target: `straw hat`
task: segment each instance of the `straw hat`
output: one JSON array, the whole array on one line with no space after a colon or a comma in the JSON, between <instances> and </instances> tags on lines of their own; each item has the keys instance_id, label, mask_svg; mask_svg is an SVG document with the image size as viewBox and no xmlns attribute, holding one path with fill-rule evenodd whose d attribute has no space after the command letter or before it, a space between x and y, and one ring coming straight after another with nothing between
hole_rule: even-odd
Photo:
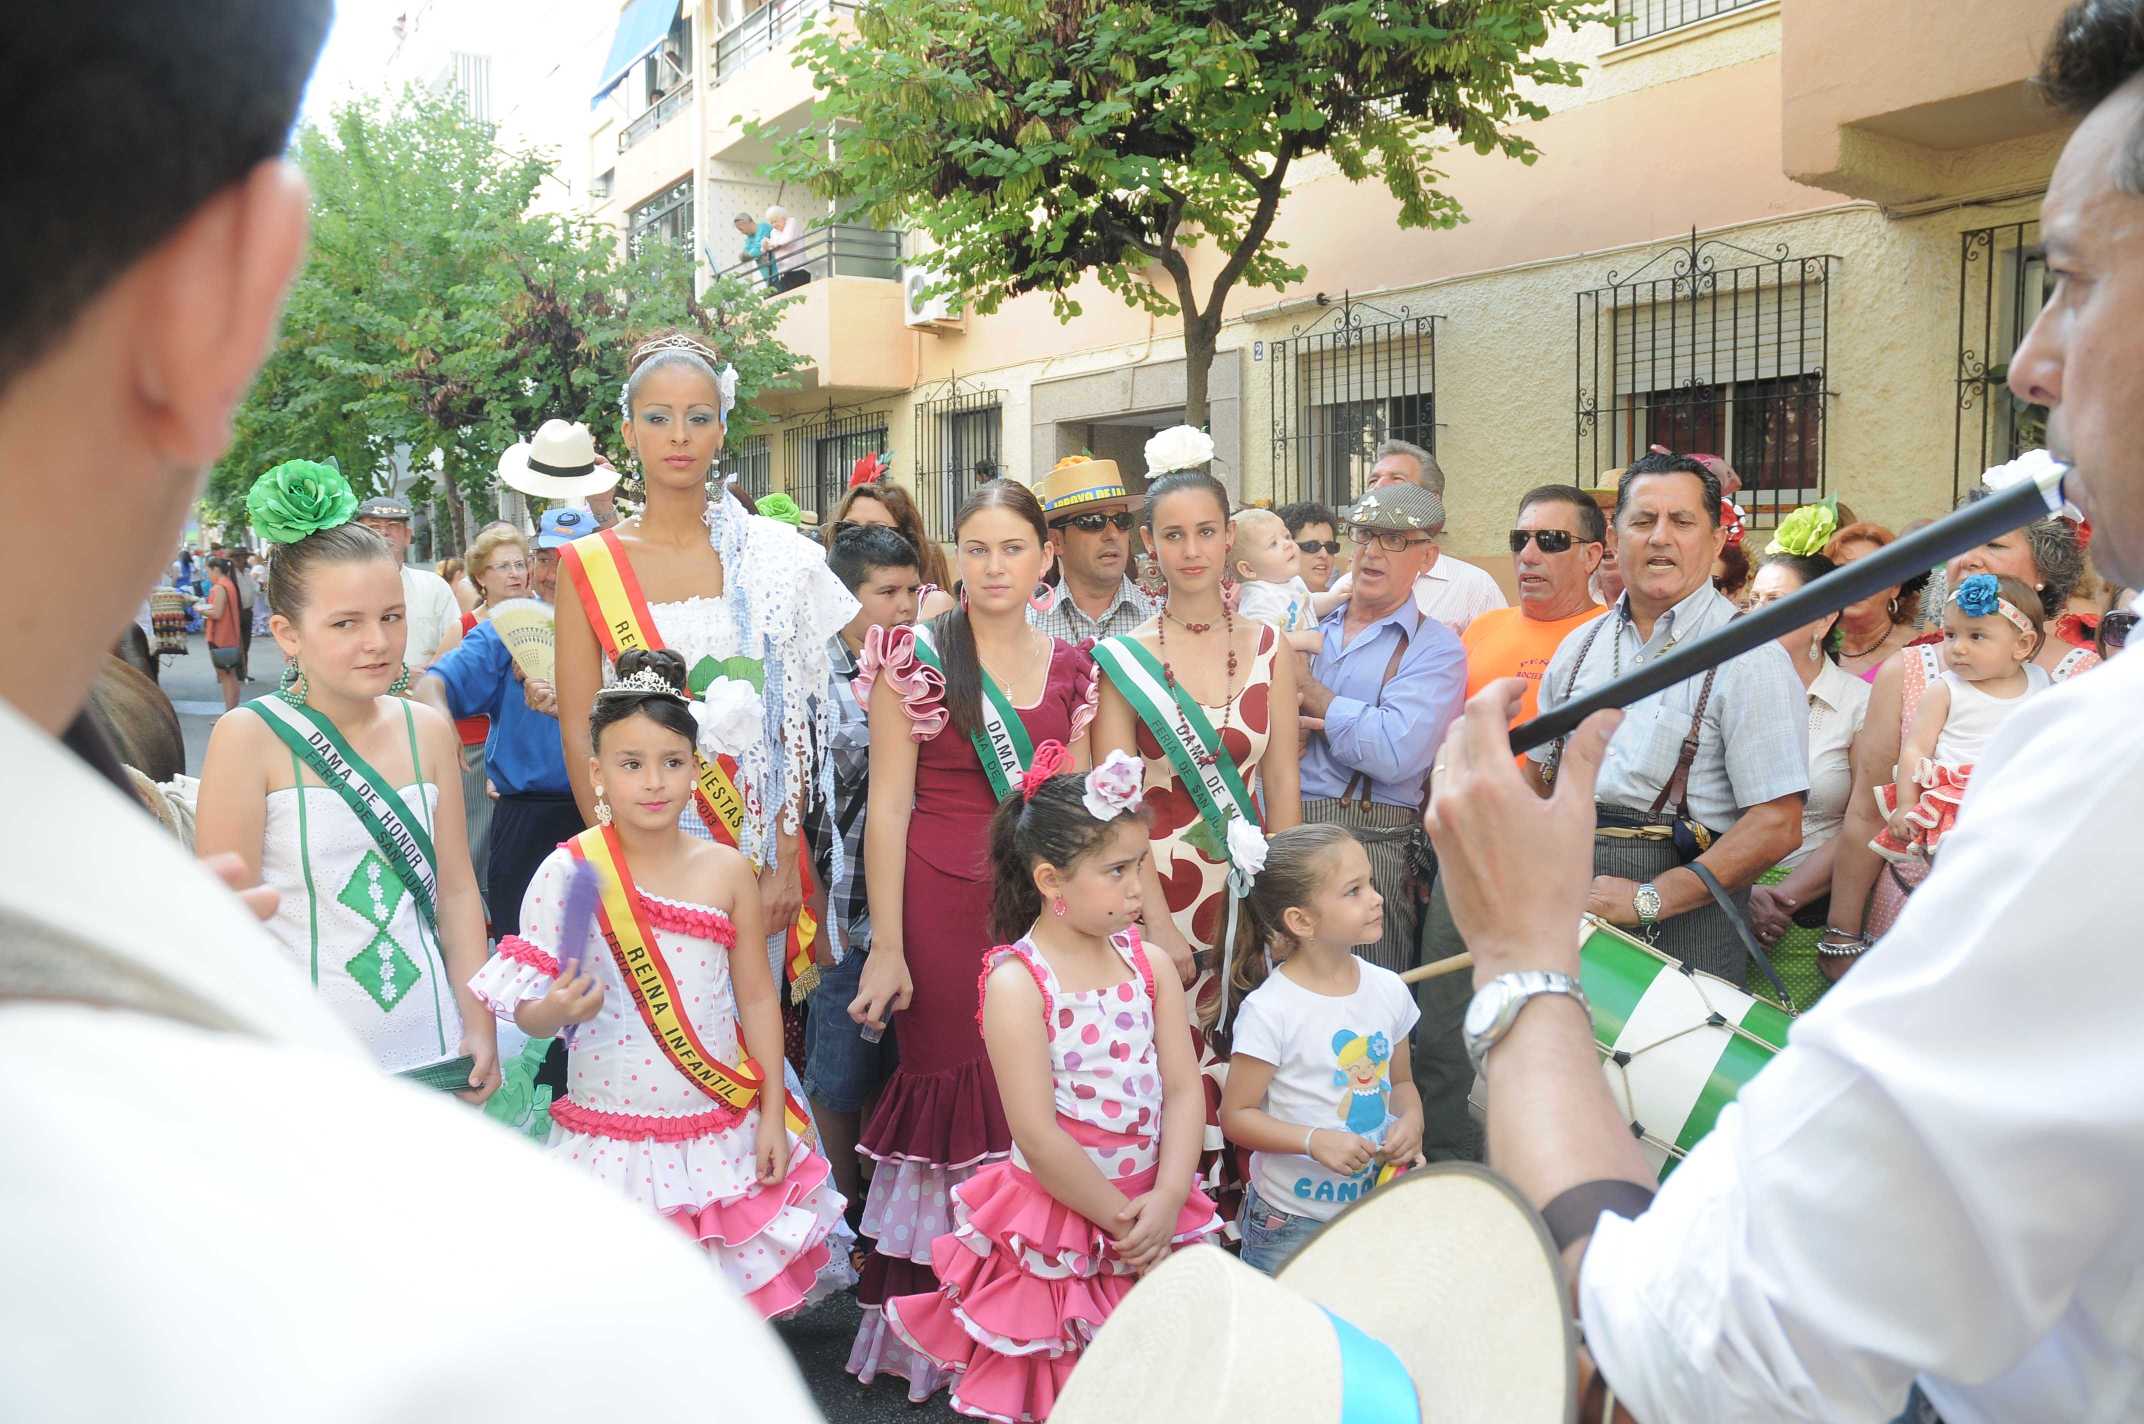
<instances>
[{"instance_id":1,"label":"straw hat","mask_svg":"<svg viewBox=\"0 0 2144 1424\"><path fill-rule=\"evenodd\" d=\"M1577 1410L1576 1337L1560 1262L1540 1216L1504 1179L1474 1164L1443 1163L1412 1171L1341 1212L1273 1280L1209 1245L1181 1251L1138 1284L1089 1345L1051 1411L1052 1424L1120 1424L1128 1418L1186 1424L1339 1424L1347 1417L1405 1420L1404 1393L1410 1380L1425 1424L1569 1424ZM1335 1317L1361 1335L1345 1347Z\"/></svg>"},{"instance_id":2,"label":"straw hat","mask_svg":"<svg viewBox=\"0 0 2144 1424\"><path fill-rule=\"evenodd\" d=\"M545 421L531 440L517 443L504 452L498 461L497 474L503 484L522 493L548 498L585 498L608 491L618 483L620 473L597 466L594 438L586 425L555 419Z\"/></svg>"},{"instance_id":3,"label":"straw hat","mask_svg":"<svg viewBox=\"0 0 2144 1424\"><path fill-rule=\"evenodd\" d=\"M1143 500L1144 496L1128 491L1116 461L1076 455L1061 460L1032 486L1032 492L1041 504L1046 517L1053 522L1091 505L1106 503L1121 504Z\"/></svg>"}]
</instances>

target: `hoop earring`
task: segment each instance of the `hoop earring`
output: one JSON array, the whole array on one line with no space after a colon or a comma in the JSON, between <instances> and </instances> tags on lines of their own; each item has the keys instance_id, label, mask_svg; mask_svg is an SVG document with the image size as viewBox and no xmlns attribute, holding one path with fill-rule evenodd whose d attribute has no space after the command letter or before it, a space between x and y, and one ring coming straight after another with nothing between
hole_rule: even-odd
<instances>
[{"instance_id":1,"label":"hoop earring","mask_svg":"<svg viewBox=\"0 0 2144 1424\"><path fill-rule=\"evenodd\" d=\"M1900 601L1896 596L1888 601L1887 610L1892 621L1896 623L1900 608Z\"/></svg>"},{"instance_id":2,"label":"hoop earring","mask_svg":"<svg viewBox=\"0 0 2144 1424\"><path fill-rule=\"evenodd\" d=\"M609 827L613 821L613 810L599 787L597 791L594 811L597 824L602 827Z\"/></svg>"},{"instance_id":3,"label":"hoop earring","mask_svg":"<svg viewBox=\"0 0 2144 1424\"><path fill-rule=\"evenodd\" d=\"M1063 918L1067 913L1068 906L1061 895L1054 898L1051 905L1052 912L1056 917Z\"/></svg>"},{"instance_id":4,"label":"hoop earring","mask_svg":"<svg viewBox=\"0 0 2144 1424\"><path fill-rule=\"evenodd\" d=\"M301 666L294 662L286 666L278 685L277 696L294 707L304 707L309 691L309 683Z\"/></svg>"}]
</instances>

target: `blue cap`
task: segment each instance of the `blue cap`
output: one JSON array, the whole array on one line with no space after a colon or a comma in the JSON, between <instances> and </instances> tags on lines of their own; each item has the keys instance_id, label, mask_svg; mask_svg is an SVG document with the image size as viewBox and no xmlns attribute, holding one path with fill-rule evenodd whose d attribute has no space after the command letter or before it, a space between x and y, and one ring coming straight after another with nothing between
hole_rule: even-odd
<instances>
[{"instance_id":1,"label":"blue cap","mask_svg":"<svg viewBox=\"0 0 2144 1424\"><path fill-rule=\"evenodd\" d=\"M540 549L556 549L597 530L595 515L589 510L571 507L557 507L545 512L539 521L536 547Z\"/></svg>"}]
</instances>

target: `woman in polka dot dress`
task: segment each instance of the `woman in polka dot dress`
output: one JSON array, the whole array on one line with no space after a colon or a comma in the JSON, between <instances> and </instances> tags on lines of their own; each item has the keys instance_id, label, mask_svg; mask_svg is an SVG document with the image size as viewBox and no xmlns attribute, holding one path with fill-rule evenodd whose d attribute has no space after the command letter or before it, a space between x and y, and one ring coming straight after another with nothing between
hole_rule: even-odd
<instances>
[{"instance_id":1,"label":"woman in polka dot dress","mask_svg":"<svg viewBox=\"0 0 2144 1424\"><path fill-rule=\"evenodd\" d=\"M993 934L1021 938L986 955L980 991L982 1034L1014 1141L1011 1160L994 1163L954 1189L954 1229L933 1242L936 1293L895 1297L884 1303L886 1325L910 1346L954 1375L952 1404L967 1415L1018 1424L1045 1419L1080 1353L1135 1281L1176 1247L1220 1233L1213 1203L1192 1184L1202 1135L1204 1103L1179 982L1173 974L1155 975L1136 933L1147 832L1141 813L1138 761L1116 752L1090 775L1063 775L1063 747L1044 746L1017 796L1008 797L992 821Z\"/></svg>"},{"instance_id":2,"label":"woman in polka dot dress","mask_svg":"<svg viewBox=\"0 0 2144 1424\"><path fill-rule=\"evenodd\" d=\"M692 791L697 723L682 696L683 660L666 652L624 654L621 683L599 694L591 728L599 826L555 850L540 866L525 896L518 935L505 938L470 987L486 1005L536 1038L578 1024L569 1058L568 1095L552 1102L550 1150L684 1229L763 1318L784 1316L852 1283L842 1197L832 1185L828 1164L783 1105L780 1008L761 933L760 897L754 869L737 851L685 834L678 813ZM765 1075L768 1084L740 1107L722 1091ZM656 1031L666 1025L687 1041L674 1051ZM592 924L583 916L592 891L602 913ZM635 964L632 986L620 961Z\"/></svg>"}]
</instances>

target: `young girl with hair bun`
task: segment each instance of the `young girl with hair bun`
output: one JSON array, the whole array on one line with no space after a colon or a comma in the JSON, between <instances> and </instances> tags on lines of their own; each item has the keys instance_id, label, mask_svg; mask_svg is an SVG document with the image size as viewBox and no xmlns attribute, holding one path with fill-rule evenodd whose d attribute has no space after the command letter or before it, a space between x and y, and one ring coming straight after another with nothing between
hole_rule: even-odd
<instances>
[{"instance_id":1,"label":"young girl with hair bun","mask_svg":"<svg viewBox=\"0 0 2144 1424\"><path fill-rule=\"evenodd\" d=\"M521 909L521 933L505 938L469 986L489 1009L538 1040L575 1025L566 1096L552 1102L550 1149L624 1195L677 1223L763 1318L787 1315L850 1283L842 1200L783 1083L781 1001L763 952L761 899L755 867L736 849L686 834L679 821L694 786L695 749L716 714L687 700L685 661L672 650L627 650L617 660L618 680L593 699L587 772L597 825L562 845L538 867Z\"/></svg>"},{"instance_id":2,"label":"young girl with hair bun","mask_svg":"<svg viewBox=\"0 0 2144 1424\"><path fill-rule=\"evenodd\" d=\"M1002 942L983 958L978 1019L1014 1142L1012 1159L992 1165L953 1189L953 1228L931 1244L938 1290L885 1301L886 1325L911 1347L953 1374L953 1408L985 1419L1044 1420L1085 1346L1140 1276L1178 1247L1221 1232L1212 1202L1193 1185L1205 1107L1180 984L1167 970L1157 976L1137 933L1146 842L1137 759L1115 752L1090 774L1063 774L1072 761L1062 744L1047 744L991 821L992 931Z\"/></svg>"},{"instance_id":3,"label":"young girl with hair bun","mask_svg":"<svg viewBox=\"0 0 2144 1424\"><path fill-rule=\"evenodd\" d=\"M1252 1151L1250 1182L1240 1219L1243 1260L1269 1273L1277 1271L1322 1224L1420 1154L1423 1126L1421 1104L1410 1075L1409 1036L1420 1015L1413 996L1397 974L1357 957L1355 947L1379 942L1382 900L1373 885L1367 852L1345 827L1321 823L1297 826L1273 836L1246 903L1258 949L1237 955L1235 987L1250 990L1233 1018L1231 1058L1220 1117L1229 1140Z\"/></svg>"}]
</instances>

